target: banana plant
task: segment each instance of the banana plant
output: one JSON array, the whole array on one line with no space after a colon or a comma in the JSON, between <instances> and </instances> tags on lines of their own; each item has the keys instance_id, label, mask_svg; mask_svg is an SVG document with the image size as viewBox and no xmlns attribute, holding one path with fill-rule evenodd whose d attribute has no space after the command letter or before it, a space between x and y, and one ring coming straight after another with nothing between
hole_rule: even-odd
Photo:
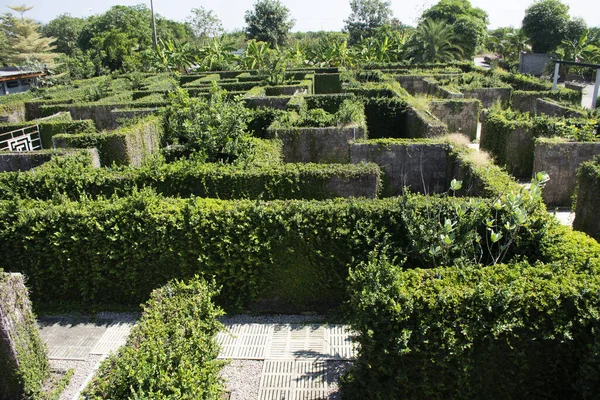
<instances>
[{"instance_id":1,"label":"banana plant","mask_svg":"<svg viewBox=\"0 0 600 400\"><path fill-rule=\"evenodd\" d=\"M195 61L195 57L193 49L187 42L179 43L170 40L166 41L161 39L159 44L157 47L155 54L158 64L169 71L175 71L182 72L193 65Z\"/></svg>"},{"instance_id":2,"label":"banana plant","mask_svg":"<svg viewBox=\"0 0 600 400\"><path fill-rule=\"evenodd\" d=\"M232 42L226 42L221 38L211 38L207 43L207 45L200 50L197 56L197 60L201 68L209 71L227 69L232 67L236 60L236 56L232 52L236 50Z\"/></svg>"}]
</instances>

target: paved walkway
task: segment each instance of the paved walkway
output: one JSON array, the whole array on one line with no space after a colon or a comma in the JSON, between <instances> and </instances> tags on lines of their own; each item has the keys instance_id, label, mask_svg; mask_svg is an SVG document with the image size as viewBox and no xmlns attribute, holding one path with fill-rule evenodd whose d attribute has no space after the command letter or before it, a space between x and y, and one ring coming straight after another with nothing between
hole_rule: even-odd
<instances>
[{"instance_id":1,"label":"paved walkway","mask_svg":"<svg viewBox=\"0 0 600 400\"><path fill-rule=\"evenodd\" d=\"M38 320L40 328L40 336L48 344L50 364L52 368L64 371L73 368L74 374L68 386L60 397L61 400L78 399L78 394L87 384L103 359L111 352L115 351L124 344L129 333L135 321L135 314L105 314L93 320L71 316L51 317L43 317Z\"/></svg>"},{"instance_id":2,"label":"paved walkway","mask_svg":"<svg viewBox=\"0 0 600 400\"><path fill-rule=\"evenodd\" d=\"M258 399L262 400L329 399L336 398L338 378L355 355L355 351L347 327L343 325L287 323L239 323L225 322L226 331L218 334L217 340L221 346L220 359L232 360L224 370L232 400ZM48 345L51 364L54 368L62 369L75 368L75 374L60 400L77 399L80 391L85 387L104 358L124 344L136 319L130 315L115 314L112 318L82 319L78 320L72 317L43 317L39 319L41 337Z\"/></svg>"},{"instance_id":3,"label":"paved walkway","mask_svg":"<svg viewBox=\"0 0 600 400\"><path fill-rule=\"evenodd\" d=\"M309 324L226 324L227 332L218 334L218 341L222 347L219 359L239 360L235 365L241 368L260 370L260 379L249 377L255 382L239 382L248 379L246 374L227 374L230 381L231 400L251 399L268 400L324 399L333 398L337 389L337 379L344 369L340 367L340 362L348 361L354 358L355 350L347 328L343 325Z\"/></svg>"}]
</instances>

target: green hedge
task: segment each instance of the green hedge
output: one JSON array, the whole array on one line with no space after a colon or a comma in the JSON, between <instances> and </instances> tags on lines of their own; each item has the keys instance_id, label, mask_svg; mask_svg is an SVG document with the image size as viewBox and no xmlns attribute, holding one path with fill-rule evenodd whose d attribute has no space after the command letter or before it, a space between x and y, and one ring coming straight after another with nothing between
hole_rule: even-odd
<instances>
[{"instance_id":1,"label":"green hedge","mask_svg":"<svg viewBox=\"0 0 600 400\"><path fill-rule=\"evenodd\" d=\"M216 319L224 313L212 303L212 297L217 293L214 286L196 278L188 282L174 281L159 289L154 290L146 304L141 318L132 330L125 346L104 360L82 395L87 399L134 399L147 398L208 399L221 400L225 389L224 381L218 374L225 362L217 360L219 348L216 342L216 335L224 326Z\"/></svg>"},{"instance_id":2,"label":"green hedge","mask_svg":"<svg viewBox=\"0 0 600 400\"><path fill-rule=\"evenodd\" d=\"M28 276L34 300L47 305L72 302L84 307L96 304L135 305L147 297L151 290L173 278L189 278L195 274L216 275L218 283L223 286L221 301L225 304L248 305L260 300L271 300L278 311L322 310L339 304L345 297L345 280L349 266L365 260L370 251L385 245L396 256L407 257L407 266L428 268L439 264L442 260L475 259L488 264L501 244L512 243L504 252L505 258L537 256L548 216L544 208L535 204L523 208L527 218L523 225L493 247L493 254L479 244L487 235L487 220L500 227L513 220L516 208L506 207L497 210L491 206L495 199L474 201L469 199L426 197L418 195L382 200L288 201L260 202L165 198L145 191L122 199L70 201L60 197L53 201L0 201L0 249L3 256L0 260L0 269L22 272ZM440 244L443 222L447 219L454 221L452 245ZM521 204L518 196L510 201Z\"/></svg>"},{"instance_id":3,"label":"green hedge","mask_svg":"<svg viewBox=\"0 0 600 400\"><path fill-rule=\"evenodd\" d=\"M561 399L570 398L596 399L600 386L600 322L597 317L600 312L600 263L576 267L567 263L539 264L518 263L485 267L473 266L458 266L428 270L402 270L411 265L397 266L383 258L355 268L351 275L349 308L352 329L357 332L359 355L342 388L344 399L442 399L455 398L470 399L485 398L504 399L527 398Z\"/></svg>"},{"instance_id":4,"label":"green hedge","mask_svg":"<svg viewBox=\"0 0 600 400\"><path fill-rule=\"evenodd\" d=\"M97 148L99 153L101 164L104 166L110 166L114 163L118 165L134 165L139 166L146 157L157 150L159 145L162 134L162 124L159 118L155 117L149 117L129 127L122 128L112 132L71 134L58 134L53 137L53 141L56 148Z\"/></svg>"},{"instance_id":5,"label":"green hedge","mask_svg":"<svg viewBox=\"0 0 600 400\"><path fill-rule=\"evenodd\" d=\"M249 166L244 168L219 164L200 164L188 161L180 161L169 164L147 165L140 168L129 168L113 171L102 168L83 167L77 157L69 159L59 159L31 172L0 173L0 199L22 198L45 199L61 196L76 200L82 196L105 197L130 195L136 188L150 187L168 197L187 197L194 196L225 199L307 199L322 200L339 196L332 183L339 180L355 184L358 190L365 182L378 182L380 171L376 164L333 164L329 165L313 164L278 164L267 166Z\"/></svg>"}]
</instances>

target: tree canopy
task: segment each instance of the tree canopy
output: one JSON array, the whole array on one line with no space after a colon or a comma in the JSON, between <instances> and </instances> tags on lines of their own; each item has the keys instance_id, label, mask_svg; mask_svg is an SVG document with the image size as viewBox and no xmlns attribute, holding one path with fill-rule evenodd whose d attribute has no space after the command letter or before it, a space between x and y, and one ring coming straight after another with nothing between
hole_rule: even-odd
<instances>
[{"instance_id":1,"label":"tree canopy","mask_svg":"<svg viewBox=\"0 0 600 400\"><path fill-rule=\"evenodd\" d=\"M190 24L192 30L196 38L197 38L204 42L208 39L221 35L224 31L221 20L217 16L212 10L207 10L203 7L191 9L191 15L187 19L188 24Z\"/></svg>"},{"instance_id":2,"label":"tree canopy","mask_svg":"<svg viewBox=\"0 0 600 400\"><path fill-rule=\"evenodd\" d=\"M68 55L72 55L78 47L78 43L79 37L87 22L85 19L73 17L70 14L66 13L61 15L60 15L42 27L41 31L45 37L54 37L55 39L54 45L56 46L56 51Z\"/></svg>"},{"instance_id":3,"label":"tree canopy","mask_svg":"<svg viewBox=\"0 0 600 400\"><path fill-rule=\"evenodd\" d=\"M462 49L465 58L472 58L475 54L477 50L483 43L486 36L488 20L488 15L483 9L472 6L469 0L442 0L423 12L421 19L421 23L428 20L438 21L442 21L451 26L453 34L452 44Z\"/></svg>"},{"instance_id":4,"label":"tree canopy","mask_svg":"<svg viewBox=\"0 0 600 400\"><path fill-rule=\"evenodd\" d=\"M536 53L543 53L553 51L560 45L566 34L569 22L569 6L563 3L559 0L542 0L535 3L526 9L522 25L522 29L529 38L532 46L532 50Z\"/></svg>"},{"instance_id":5,"label":"tree canopy","mask_svg":"<svg viewBox=\"0 0 600 400\"><path fill-rule=\"evenodd\" d=\"M351 14L345 22L345 29L349 35L349 43L354 44L359 42L364 38L368 38L374 36L378 29L383 26L390 23L392 15L391 5L391 1L375 0L350 0Z\"/></svg>"},{"instance_id":6,"label":"tree canopy","mask_svg":"<svg viewBox=\"0 0 600 400\"><path fill-rule=\"evenodd\" d=\"M245 31L247 38L268 43L272 46L278 45L282 45L286 43L291 29L295 23L291 16L288 8L281 4L279 0L258 0L254 5L253 10L246 11L245 20L247 25Z\"/></svg>"}]
</instances>

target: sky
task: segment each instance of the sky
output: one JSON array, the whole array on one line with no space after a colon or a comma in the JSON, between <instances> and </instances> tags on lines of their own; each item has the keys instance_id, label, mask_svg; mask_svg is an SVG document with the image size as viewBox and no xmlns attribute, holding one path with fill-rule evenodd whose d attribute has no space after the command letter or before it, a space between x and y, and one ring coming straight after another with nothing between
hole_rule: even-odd
<instances>
[{"instance_id":1,"label":"sky","mask_svg":"<svg viewBox=\"0 0 600 400\"><path fill-rule=\"evenodd\" d=\"M321 30L338 31L344 27L344 21L350 14L349 0L281 0L282 3L290 9L291 15L296 21L293 31L317 31ZM254 0L153 0L155 12L167 18L183 22L193 8L202 7L213 10L221 20L226 30L242 29L245 25L244 18L245 11L252 8ZM82 17L103 13L114 5L132 5L144 3L149 7L151 0L87 0L83 1L65 0L1 0L0 12L11 11L4 6L24 4L35 7L25 15L44 24L62 13L69 13L73 16ZM490 20L489 28L509 26L520 27L526 9L534 0L470 0L473 6L482 8L488 13ZM423 10L437 3L437 0L391 0L394 16L404 24L415 25ZM589 26L600 26L600 0L563 0L570 8L571 17L582 17Z\"/></svg>"}]
</instances>

